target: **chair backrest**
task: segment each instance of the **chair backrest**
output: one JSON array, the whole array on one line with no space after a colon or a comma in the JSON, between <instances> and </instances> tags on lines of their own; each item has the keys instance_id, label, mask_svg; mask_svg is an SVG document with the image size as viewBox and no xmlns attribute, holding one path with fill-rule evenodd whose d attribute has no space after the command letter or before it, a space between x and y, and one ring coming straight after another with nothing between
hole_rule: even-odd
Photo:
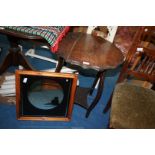
<instances>
[{"instance_id":1,"label":"chair backrest","mask_svg":"<svg viewBox=\"0 0 155 155\"><path fill-rule=\"evenodd\" d=\"M121 72L119 77L118 82L120 82L124 81L127 76L131 75L137 78L149 81L149 82L154 83L155 81L155 49L149 49L148 46L151 41L151 36L155 29L155 27L139 27L137 32L135 35L133 43L130 49L126 58Z\"/></svg>"},{"instance_id":2,"label":"chair backrest","mask_svg":"<svg viewBox=\"0 0 155 155\"><path fill-rule=\"evenodd\" d=\"M148 48L143 48L143 51L142 51L137 54L136 55L133 59L134 59L132 65L128 67L127 71L126 71L128 75L132 75L138 78L146 80L153 83L155 82L155 50L147 49ZM132 58L131 61L132 63Z\"/></svg>"}]
</instances>

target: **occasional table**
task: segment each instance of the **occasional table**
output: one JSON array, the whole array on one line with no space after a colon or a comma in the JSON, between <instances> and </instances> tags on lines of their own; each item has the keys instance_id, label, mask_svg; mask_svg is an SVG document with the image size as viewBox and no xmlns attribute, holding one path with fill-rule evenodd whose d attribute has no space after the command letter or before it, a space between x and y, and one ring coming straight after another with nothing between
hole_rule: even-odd
<instances>
[{"instance_id":1,"label":"occasional table","mask_svg":"<svg viewBox=\"0 0 155 155\"><path fill-rule=\"evenodd\" d=\"M65 63L68 63L82 67L84 69L93 69L97 71L97 74L92 86L90 89L77 87L77 93L75 101L76 102L82 106L87 109L86 116L87 117L88 117L90 113L97 104L101 97L103 91L104 83L105 71L109 69L113 69L120 65L123 61L124 58L122 52L113 44L100 37L89 35L91 34L77 33L69 32L60 43L59 45L59 49L57 54L59 59L58 62L57 69L56 67L56 72L60 72ZM90 105L90 107L87 103L87 94L92 95L93 91L99 79L99 83L97 93L94 99Z\"/></svg>"},{"instance_id":2,"label":"occasional table","mask_svg":"<svg viewBox=\"0 0 155 155\"><path fill-rule=\"evenodd\" d=\"M2 74L8 67L13 65L14 66L22 65L25 69L31 70L33 69L34 70L32 66L29 64L19 46L19 42L20 40L24 40L34 42L38 44L46 44L52 50L50 51L54 53L56 52L58 48L58 44L65 35L69 30L69 26L6 26L4 27L0 27L0 34L2 34L7 35L11 48L10 46L9 52L2 63L2 64L0 67L0 74Z\"/></svg>"},{"instance_id":3,"label":"occasional table","mask_svg":"<svg viewBox=\"0 0 155 155\"><path fill-rule=\"evenodd\" d=\"M1 65L0 66L0 74L4 73L7 68L11 66L16 66L21 65L26 69L30 70L34 70L34 69L31 65L27 60L20 47L19 46L19 42L21 39L24 40L29 40L34 41L34 40L38 41L42 41L43 40L42 37L34 35L30 35L15 31L7 29L0 29L0 34L8 35L7 36L8 40L10 44L10 47L8 53L4 59Z\"/></svg>"}]
</instances>

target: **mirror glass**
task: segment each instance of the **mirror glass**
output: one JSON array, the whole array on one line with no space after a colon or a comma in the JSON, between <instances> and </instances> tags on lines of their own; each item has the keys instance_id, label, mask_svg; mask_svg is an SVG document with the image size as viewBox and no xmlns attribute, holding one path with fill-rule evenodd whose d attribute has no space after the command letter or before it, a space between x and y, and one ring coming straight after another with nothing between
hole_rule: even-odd
<instances>
[{"instance_id":1,"label":"mirror glass","mask_svg":"<svg viewBox=\"0 0 155 155\"><path fill-rule=\"evenodd\" d=\"M43 110L47 110L52 109L58 106L62 103L64 95L64 94L63 90L60 84L55 81L47 79L43 79L45 80L39 80L32 83L28 92L28 99L32 105L36 108Z\"/></svg>"}]
</instances>

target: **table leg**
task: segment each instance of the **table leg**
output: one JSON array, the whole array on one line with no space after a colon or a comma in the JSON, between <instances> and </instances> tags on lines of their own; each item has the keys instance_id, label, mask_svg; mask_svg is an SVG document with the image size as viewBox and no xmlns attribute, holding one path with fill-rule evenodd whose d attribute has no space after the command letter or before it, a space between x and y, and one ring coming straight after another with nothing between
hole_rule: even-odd
<instances>
[{"instance_id":1,"label":"table leg","mask_svg":"<svg viewBox=\"0 0 155 155\"><path fill-rule=\"evenodd\" d=\"M18 64L19 65L20 65L24 67L25 69L30 70L35 70L32 66L27 60L25 56L22 52L23 51L18 51L18 54L16 55L18 58L18 62L17 60Z\"/></svg>"},{"instance_id":2,"label":"table leg","mask_svg":"<svg viewBox=\"0 0 155 155\"><path fill-rule=\"evenodd\" d=\"M31 65L27 60L25 56L22 52L20 47L18 45L19 39L15 37L10 36L6 36L8 37L9 44L10 42L10 47L9 51L7 55L4 59L0 67L0 74L4 73L7 69L8 68L11 66L16 66L21 65L26 69L30 70L34 70L34 69Z\"/></svg>"},{"instance_id":3,"label":"table leg","mask_svg":"<svg viewBox=\"0 0 155 155\"><path fill-rule=\"evenodd\" d=\"M104 85L105 71L101 71L103 72L99 72L99 80L100 80L98 88L97 93L94 100L93 101L89 107L86 113L86 118L87 118L92 110L93 108L94 110L94 108L97 104L101 97L103 91Z\"/></svg>"},{"instance_id":4,"label":"table leg","mask_svg":"<svg viewBox=\"0 0 155 155\"><path fill-rule=\"evenodd\" d=\"M92 86L89 92L89 95L92 95L93 92L97 83L100 78L100 72L98 72Z\"/></svg>"},{"instance_id":5,"label":"table leg","mask_svg":"<svg viewBox=\"0 0 155 155\"><path fill-rule=\"evenodd\" d=\"M16 66L21 65L26 69L30 70L34 70L33 68L28 62L25 57L22 53L19 47L14 47L9 49L9 53L7 55L4 59L4 61L3 61L1 66L0 67L0 74L4 73L7 69L8 68L11 66Z\"/></svg>"},{"instance_id":6,"label":"table leg","mask_svg":"<svg viewBox=\"0 0 155 155\"><path fill-rule=\"evenodd\" d=\"M7 55L2 63L0 67L0 74L1 74L5 72L5 69L6 71L8 67L9 67L12 60L11 58L13 57L9 54L7 54Z\"/></svg>"},{"instance_id":7,"label":"table leg","mask_svg":"<svg viewBox=\"0 0 155 155\"><path fill-rule=\"evenodd\" d=\"M56 68L55 72L60 72L65 63L65 60L61 57L59 57L58 60L58 64Z\"/></svg>"},{"instance_id":8,"label":"table leg","mask_svg":"<svg viewBox=\"0 0 155 155\"><path fill-rule=\"evenodd\" d=\"M114 93L112 93L108 101L108 102L105 107L103 111L103 113L105 113L110 109L112 100L113 94Z\"/></svg>"}]
</instances>

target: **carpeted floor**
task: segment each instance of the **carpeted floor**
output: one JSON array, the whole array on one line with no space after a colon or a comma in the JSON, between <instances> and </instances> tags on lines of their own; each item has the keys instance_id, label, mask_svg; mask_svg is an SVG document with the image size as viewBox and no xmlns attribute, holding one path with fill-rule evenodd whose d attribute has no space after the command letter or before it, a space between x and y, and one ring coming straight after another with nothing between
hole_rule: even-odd
<instances>
[{"instance_id":1,"label":"carpeted floor","mask_svg":"<svg viewBox=\"0 0 155 155\"><path fill-rule=\"evenodd\" d=\"M69 122L62 122L40 121L20 121L16 119L16 110L15 105L9 105L5 103L0 103L0 128L13 129L51 129L49 128L58 129L103 129L107 128L109 119L109 112L105 114L102 113L103 109L105 106L107 102L112 91L119 74L120 68L119 66L118 68L114 70L110 70L106 72L105 84L104 91L100 100L98 104L93 110L88 118L85 118L85 116L86 110L81 107L77 105L74 105L72 116L72 120ZM35 58L27 57L30 63L38 70L48 69L54 67L54 65L50 62L45 61L41 60ZM3 51L0 55L0 63L1 63L6 53L9 46L6 38L4 35L0 35L0 48L1 46ZM89 76L87 77L83 75L79 75L80 86L87 87L91 86L92 83L94 79L94 77ZM55 58L55 57L49 50L43 49L39 47L36 47L36 53L51 58L51 57ZM25 52L31 45L24 42L22 44L24 48ZM92 100L96 92L94 92L93 96L89 97L88 98L88 99L89 104ZM11 71L15 68L11 67L7 71Z\"/></svg>"}]
</instances>

